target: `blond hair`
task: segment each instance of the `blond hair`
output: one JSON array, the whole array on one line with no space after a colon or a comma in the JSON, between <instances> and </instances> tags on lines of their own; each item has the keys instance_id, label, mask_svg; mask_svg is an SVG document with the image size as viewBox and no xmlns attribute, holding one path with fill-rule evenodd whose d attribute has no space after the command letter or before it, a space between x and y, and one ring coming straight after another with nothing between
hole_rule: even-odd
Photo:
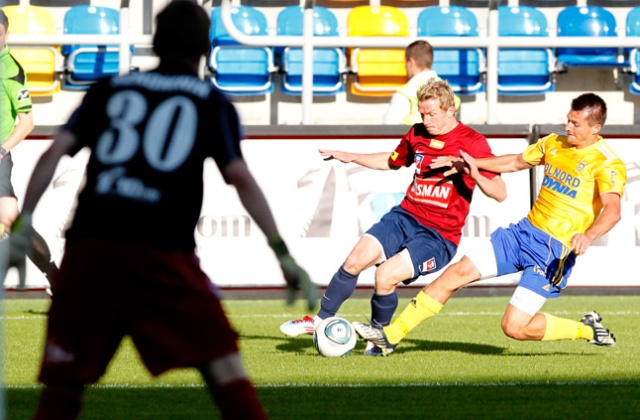
<instances>
[{"instance_id":1,"label":"blond hair","mask_svg":"<svg viewBox=\"0 0 640 420\"><path fill-rule=\"evenodd\" d=\"M446 81L440 79L432 78L419 88L417 92L417 97L419 102L421 101L433 99L438 99L440 104L441 109L445 110L455 106L454 92L453 91Z\"/></svg>"}]
</instances>

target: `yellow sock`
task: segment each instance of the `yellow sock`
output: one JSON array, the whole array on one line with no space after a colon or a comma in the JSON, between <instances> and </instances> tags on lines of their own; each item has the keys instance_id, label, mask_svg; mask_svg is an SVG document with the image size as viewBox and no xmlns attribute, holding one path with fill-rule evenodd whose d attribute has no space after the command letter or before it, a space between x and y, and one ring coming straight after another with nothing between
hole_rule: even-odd
<instances>
[{"instance_id":1,"label":"yellow sock","mask_svg":"<svg viewBox=\"0 0 640 420\"><path fill-rule=\"evenodd\" d=\"M546 329L542 341L574 340L579 338L583 338L589 340L593 340L593 329L581 322L557 317L546 313L542 313L546 319Z\"/></svg>"},{"instance_id":2,"label":"yellow sock","mask_svg":"<svg viewBox=\"0 0 640 420\"><path fill-rule=\"evenodd\" d=\"M389 342L394 345L399 342L412 330L423 321L439 313L444 305L421 291L417 295L397 318L388 326L383 329Z\"/></svg>"}]
</instances>

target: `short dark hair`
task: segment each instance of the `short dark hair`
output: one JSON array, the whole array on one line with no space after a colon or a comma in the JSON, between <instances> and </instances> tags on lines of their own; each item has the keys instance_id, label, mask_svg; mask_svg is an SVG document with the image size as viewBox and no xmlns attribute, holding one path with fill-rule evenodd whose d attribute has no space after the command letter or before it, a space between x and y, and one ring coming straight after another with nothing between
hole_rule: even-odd
<instances>
[{"instance_id":1,"label":"short dark hair","mask_svg":"<svg viewBox=\"0 0 640 420\"><path fill-rule=\"evenodd\" d=\"M607 106L605 102L601 97L594 93L584 93L572 100L571 105L571 110L576 111L587 111L588 115L588 119L593 125L598 124L604 126L607 116Z\"/></svg>"},{"instance_id":2,"label":"short dark hair","mask_svg":"<svg viewBox=\"0 0 640 420\"><path fill-rule=\"evenodd\" d=\"M406 48L405 53L405 59L413 58L420 69L431 69L433 62L433 47L426 41L422 40L418 40L413 42Z\"/></svg>"},{"instance_id":3,"label":"short dark hair","mask_svg":"<svg viewBox=\"0 0 640 420\"><path fill-rule=\"evenodd\" d=\"M9 26L8 18L2 9L0 7L0 25L2 25L6 28L4 29L7 30Z\"/></svg>"},{"instance_id":4,"label":"short dark hair","mask_svg":"<svg viewBox=\"0 0 640 420\"><path fill-rule=\"evenodd\" d=\"M206 55L210 47L209 36L211 21L206 11L193 0L172 0L156 17L156 30L153 39L153 49L160 58L179 58L193 60L199 60L201 56Z\"/></svg>"}]
</instances>

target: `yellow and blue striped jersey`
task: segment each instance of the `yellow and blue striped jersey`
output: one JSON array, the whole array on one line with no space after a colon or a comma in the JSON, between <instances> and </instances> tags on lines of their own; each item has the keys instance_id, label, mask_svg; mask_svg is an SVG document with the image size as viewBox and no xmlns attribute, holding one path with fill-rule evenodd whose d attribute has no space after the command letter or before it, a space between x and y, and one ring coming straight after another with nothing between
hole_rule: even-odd
<instances>
[{"instance_id":1,"label":"yellow and blue striped jersey","mask_svg":"<svg viewBox=\"0 0 640 420\"><path fill-rule=\"evenodd\" d=\"M591 225L602 209L600 195L606 193L616 193L622 196L626 179L626 171L624 163L617 156L608 143L600 137L597 142L590 146L577 149L568 142L565 133L554 133L543 138L528 147L523 154L524 160L533 165L544 165L544 176L538 197L528 215L528 220L536 227L546 232L566 245L570 247L572 237L578 233L584 233Z\"/></svg>"}]
</instances>

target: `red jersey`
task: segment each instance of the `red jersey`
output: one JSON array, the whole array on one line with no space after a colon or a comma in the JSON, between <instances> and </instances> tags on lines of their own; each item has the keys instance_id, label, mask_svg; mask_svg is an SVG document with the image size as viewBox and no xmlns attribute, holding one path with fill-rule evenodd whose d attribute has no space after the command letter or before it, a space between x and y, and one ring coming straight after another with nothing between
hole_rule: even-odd
<instances>
[{"instance_id":1,"label":"red jersey","mask_svg":"<svg viewBox=\"0 0 640 420\"><path fill-rule=\"evenodd\" d=\"M493 155L485 137L462 123L458 123L456 127L448 133L436 136L429 134L423 124L415 124L403 138L389 158L390 165L401 167L415 165L414 179L408 188L405 196L400 205L424 225L437 231L446 239L458 245L460 241L464 224L469 210L475 183L471 177L466 174L458 174L444 178L443 174L447 168L431 169L430 165L435 158L441 156L459 156L461 149L476 159L494 156ZM485 176L491 179L497 175L495 173L480 171Z\"/></svg>"}]
</instances>

